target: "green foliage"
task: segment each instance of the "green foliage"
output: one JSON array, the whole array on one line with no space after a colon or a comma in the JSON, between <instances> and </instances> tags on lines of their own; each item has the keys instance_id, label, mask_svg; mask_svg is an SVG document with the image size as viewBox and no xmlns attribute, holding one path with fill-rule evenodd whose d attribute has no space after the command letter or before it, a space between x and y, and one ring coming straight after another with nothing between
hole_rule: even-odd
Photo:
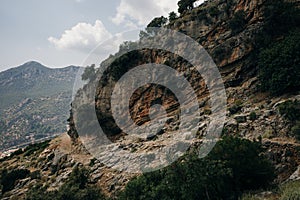
<instances>
[{"instance_id":1,"label":"green foliage","mask_svg":"<svg viewBox=\"0 0 300 200\"><path fill-rule=\"evenodd\" d=\"M10 157L11 158L15 156L17 156L23 153L24 153L24 152L22 148L19 149L11 154Z\"/></svg>"},{"instance_id":2,"label":"green foliage","mask_svg":"<svg viewBox=\"0 0 300 200\"><path fill-rule=\"evenodd\" d=\"M179 0L177 6L178 4L178 12L181 14L183 14L185 11L193 9L194 5L193 5L196 0Z\"/></svg>"},{"instance_id":3,"label":"green foliage","mask_svg":"<svg viewBox=\"0 0 300 200\"><path fill-rule=\"evenodd\" d=\"M296 182L291 182L284 184L281 188L281 195L280 200L300 200L300 181L294 181Z\"/></svg>"},{"instance_id":4,"label":"green foliage","mask_svg":"<svg viewBox=\"0 0 300 200\"><path fill-rule=\"evenodd\" d=\"M167 22L168 19L166 17L162 16L161 17L157 17L152 20L147 26L147 28L152 27L160 27L164 26Z\"/></svg>"},{"instance_id":5,"label":"green foliage","mask_svg":"<svg viewBox=\"0 0 300 200\"><path fill-rule=\"evenodd\" d=\"M265 23L264 24L264 28L265 36L270 37L284 34L288 31L295 28L295 27L299 27L300 23L300 14L299 9L295 3L288 2L284 1L279 1L269 0L266 2L266 6L264 12L264 18Z\"/></svg>"},{"instance_id":6,"label":"green foliage","mask_svg":"<svg viewBox=\"0 0 300 200\"><path fill-rule=\"evenodd\" d=\"M157 17L152 20L147 26L145 30L147 31L145 32L141 31L140 36L142 38L144 38L146 36L148 37L150 35L154 35L154 34L156 30L152 28L159 28L165 26L168 20L166 17L162 16L161 17Z\"/></svg>"},{"instance_id":7,"label":"green foliage","mask_svg":"<svg viewBox=\"0 0 300 200\"><path fill-rule=\"evenodd\" d=\"M283 103L282 103L278 106L279 112L284 118L288 120L292 123L291 134L296 137L296 139L300 141L300 104L297 100L291 101L293 100L289 100Z\"/></svg>"},{"instance_id":8,"label":"green foliage","mask_svg":"<svg viewBox=\"0 0 300 200\"><path fill-rule=\"evenodd\" d=\"M172 22L177 19L177 14L173 11L169 13L169 22Z\"/></svg>"},{"instance_id":9,"label":"green foliage","mask_svg":"<svg viewBox=\"0 0 300 200\"><path fill-rule=\"evenodd\" d=\"M221 45L217 46L213 51L213 57L216 61L221 62L226 56L226 52L225 48Z\"/></svg>"},{"instance_id":10,"label":"green foliage","mask_svg":"<svg viewBox=\"0 0 300 200\"><path fill-rule=\"evenodd\" d=\"M26 194L26 200L55 200L55 192L48 192L46 189L46 187L44 187L40 184L38 184L30 188Z\"/></svg>"},{"instance_id":11,"label":"green foliage","mask_svg":"<svg viewBox=\"0 0 300 200\"><path fill-rule=\"evenodd\" d=\"M50 192L46 191L46 188L39 185L33 187L27 192L26 196L26 200L43 200L41 199L50 200L67 200L65 199L72 200L100 200L105 199L105 198L98 189L92 187L88 185L88 172L87 170L83 168L75 167L72 172L67 182L63 184L59 190L58 191Z\"/></svg>"},{"instance_id":12,"label":"green foliage","mask_svg":"<svg viewBox=\"0 0 300 200\"><path fill-rule=\"evenodd\" d=\"M246 15L244 11L242 10L240 10L236 12L233 17L228 23L229 26L233 33L236 34L242 31L245 27L247 22L246 19Z\"/></svg>"},{"instance_id":13,"label":"green foliage","mask_svg":"<svg viewBox=\"0 0 300 200\"><path fill-rule=\"evenodd\" d=\"M174 163L170 166L161 170L144 174L130 181L121 195L120 199L207 199L237 199L241 192L250 189L254 189L267 186L273 180L273 169L270 163L260 156L262 149L258 143L242 139L230 137L226 137L219 142L207 158L199 159L195 154L187 155L181 160Z\"/></svg>"},{"instance_id":14,"label":"green foliage","mask_svg":"<svg viewBox=\"0 0 300 200\"><path fill-rule=\"evenodd\" d=\"M293 100L289 100L285 102L280 104L278 107L280 114L287 119L292 122L297 121L295 120L300 120L300 104L297 100L291 101Z\"/></svg>"},{"instance_id":15,"label":"green foliage","mask_svg":"<svg viewBox=\"0 0 300 200\"><path fill-rule=\"evenodd\" d=\"M230 114L232 115L238 113L240 110L241 112L242 106L242 104L238 103L240 102L235 102L234 105L232 105L229 109Z\"/></svg>"},{"instance_id":16,"label":"green foliage","mask_svg":"<svg viewBox=\"0 0 300 200\"><path fill-rule=\"evenodd\" d=\"M137 49L137 43L135 42L129 41L125 41L124 43L119 46L119 52L126 52L134 50L136 47Z\"/></svg>"},{"instance_id":17,"label":"green foliage","mask_svg":"<svg viewBox=\"0 0 300 200\"><path fill-rule=\"evenodd\" d=\"M92 81L96 79L96 75L95 64L90 65L92 66L87 66L84 71L84 73L83 73L81 78L83 78L81 79L85 81L87 80Z\"/></svg>"},{"instance_id":18,"label":"green foliage","mask_svg":"<svg viewBox=\"0 0 300 200\"><path fill-rule=\"evenodd\" d=\"M42 151L49 146L49 144L50 140L47 140L47 141L39 143L33 144L31 144L24 149L24 156L28 156L37 151Z\"/></svg>"},{"instance_id":19,"label":"green foliage","mask_svg":"<svg viewBox=\"0 0 300 200\"><path fill-rule=\"evenodd\" d=\"M298 141L300 141L300 121L297 121L295 125L292 127L291 132L293 136L295 136Z\"/></svg>"},{"instance_id":20,"label":"green foliage","mask_svg":"<svg viewBox=\"0 0 300 200\"><path fill-rule=\"evenodd\" d=\"M208 13L212 16L216 16L220 13L219 9L215 6L213 6L209 8Z\"/></svg>"},{"instance_id":21,"label":"green foliage","mask_svg":"<svg viewBox=\"0 0 300 200\"><path fill-rule=\"evenodd\" d=\"M8 192L9 191L13 189L17 180L23 179L29 176L30 175L30 171L26 169L15 169L11 171L7 171L6 169L2 171L1 177L2 193Z\"/></svg>"},{"instance_id":22,"label":"green foliage","mask_svg":"<svg viewBox=\"0 0 300 200\"><path fill-rule=\"evenodd\" d=\"M257 118L256 112L254 111L252 111L249 116L249 119L252 121L256 120Z\"/></svg>"},{"instance_id":23,"label":"green foliage","mask_svg":"<svg viewBox=\"0 0 300 200\"><path fill-rule=\"evenodd\" d=\"M131 51L114 60L114 62L110 65L109 70L108 70L113 79L117 81L118 80L123 76L138 59L140 55L138 51L136 50L132 51Z\"/></svg>"},{"instance_id":24,"label":"green foliage","mask_svg":"<svg viewBox=\"0 0 300 200\"><path fill-rule=\"evenodd\" d=\"M231 113L232 115L235 114L241 110L243 108L240 106L238 106L234 104L234 105L229 108L230 115Z\"/></svg>"},{"instance_id":25,"label":"green foliage","mask_svg":"<svg viewBox=\"0 0 300 200\"><path fill-rule=\"evenodd\" d=\"M274 95L281 95L286 93L291 92L299 91L300 85L300 69L299 65L300 61L300 31L298 30L291 33L281 41L277 42L269 47L261 51L258 64L259 68L259 76L262 90L267 91Z\"/></svg>"},{"instance_id":26,"label":"green foliage","mask_svg":"<svg viewBox=\"0 0 300 200\"><path fill-rule=\"evenodd\" d=\"M280 0L280 1L267 0L266 5L263 10L264 18L264 22L263 29L257 34L256 39L256 44L258 48L264 49L268 47L274 43L274 39L275 40L279 39L277 38L289 34L291 31L299 29L300 21L300 16L299 7L294 3Z\"/></svg>"},{"instance_id":27,"label":"green foliage","mask_svg":"<svg viewBox=\"0 0 300 200\"><path fill-rule=\"evenodd\" d=\"M166 169L145 174L129 182L124 192L121 194L120 199L128 199L132 200L139 199L207 199L216 199L221 197L225 198L232 195L230 185L226 182L231 175L230 169L226 168L225 164L220 161L214 161L206 159L201 160L196 157L198 156L191 156L186 158L180 163L175 163Z\"/></svg>"},{"instance_id":28,"label":"green foliage","mask_svg":"<svg viewBox=\"0 0 300 200\"><path fill-rule=\"evenodd\" d=\"M233 178L232 180L236 191L252 190L268 186L274 177L274 170L272 165L263 157L259 154L262 152L261 144L258 142L252 142L245 139L241 139L229 136L225 136L221 141L217 143L214 149L210 154L209 157L215 160L221 160L226 162L228 167L232 169L233 174Z\"/></svg>"}]
</instances>

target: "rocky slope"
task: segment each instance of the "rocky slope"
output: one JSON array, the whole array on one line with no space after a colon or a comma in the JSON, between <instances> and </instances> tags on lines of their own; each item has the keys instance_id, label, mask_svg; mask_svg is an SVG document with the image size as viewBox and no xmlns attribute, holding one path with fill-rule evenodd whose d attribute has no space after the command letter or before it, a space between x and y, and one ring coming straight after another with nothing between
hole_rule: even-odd
<instances>
[{"instance_id":1,"label":"rocky slope","mask_svg":"<svg viewBox=\"0 0 300 200\"><path fill-rule=\"evenodd\" d=\"M299 180L300 159L299 154L300 146L296 139L290 135L291 123L282 116L278 109L279 105L289 100L300 99L299 91L295 94L287 94L275 97L268 93L264 93L259 90L257 51L259 47L258 38L266 23L265 11L271 1L265 0L236 0L230 1L222 0L206 1L206 2L198 7L186 12L175 20L170 22L166 27L185 33L201 44L210 54L218 66L226 87L227 101L226 123L223 130L223 134L235 135L253 140L261 140L265 150L265 154L275 166L277 177L275 183L281 183L291 180ZM118 70L122 69L124 73L135 66L147 63L166 64L181 72L191 69L189 64L178 56L164 51L145 49L128 54L129 59L124 58L125 62L119 61L111 65L105 73L105 78L97 82L96 101L95 106L83 98L94 82L91 83L78 92L77 102L96 108L97 118L106 134L118 147L128 152L149 152L168 144L168 138L178 130L178 102L175 95L164 87L153 85L146 85L135 92L129 103L133 121L140 125L149 123L149 108L154 103L161 103L167 111L168 120L163 129L159 134L139 140L133 139L120 130L113 120L110 102L113 88L120 75ZM2 168L14 169L29 168L31 174L38 170L41 178L28 177L18 181L13 189L2 196L7 199L12 196L22 198L30 186L40 182L50 190L58 188L67 178L74 166L83 165L89 169L91 178L90 183L98 185L106 195L114 197L126 184L136 174L132 174L115 170L94 159L81 143L82 138L78 137L73 114L71 112L70 123L70 128L68 135L64 135L52 141L48 147L25 156L26 152L1 162ZM203 78L192 69L186 76L196 92L201 111L200 118L195 134L197 139L192 142L194 146L201 144L206 133L206 129L210 121L211 111L209 97L209 92L205 86ZM119 157L111 157L113 163ZM73 109L80 104L73 103ZM186 48L182 43L182 48ZM274 41L279 38L273 38Z\"/></svg>"},{"instance_id":2,"label":"rocky slope","mask_svg":"<svg viewBox=\"0 0 300 200\"><path fill-rule=\"evenodd\" d=\"M73 83L79 68L74 66L72 66L60 69L50 69L36 62L28 62L23 65L0 73L0 91L1 95L0 99L1 103L0 108L0 136L1 138L0 151L3 151L14 146L29 142L30 143L34 140L42 139L48 137L52 137L58 134L66 131L66 121L72 94Z\"/></svg>"},{"instance_id":3,"label":"rocky slope","mask_svg":"<svg viewBox=\"0 0 300 200\"><path fill-rule=\"evenodd\" d=\"M226 121L223 132L227 134L237 135L253 140L261 139L267 149L268 157L274 162L278 176L276 182L282 182L288 179L297 169L299 165L299 144L289 134L291 127L290 123L279 114L278 105L288 100L300 99L300 95L285 95L277 97L273 97L267 93L263 93L259 91L257 52L260 47L259 38L268 22L266 13L271 1L262 0L252 1L243 0L231 1L219 0L217 1L208 1L198 7L186 12L174 21L169 22L167 28L179 31L189 36L202 45L210 54L219 68L226 88L228 110L226 116ZM163 129L163 134L158 134L154 137L139 140L133 139L121 131L114 121L110 104L112 92L120 74L115 71L122 69L122 74L136 66L149 63L165 64L179 71L184 72L197 95L201 111L200 120L196 134L198 139L194 144L201 143L201 138L205 136L207 127L210 121L210 111L209 92L205 86L203 78L193 71L188 63L177 56L165 51L152 49L145 49L129 53L128 58L124 63L118 61L112 63L104 74L104 78L99 81L96 93L96 113L100 124L107 136L126 151L148 152L170 144L166 138L170 137L178 127L178 102L175 96L166 88L155 85L147 85L136 90L129 102L131 116L135 123L141 125L146 124L150 121L149 114L150 106L154 103L160 102L166 111L169 119ZM85 89L78 92L78 102L74 101L73 108L77 109L76 104L90 104L85 97L85 92L89 90L89 84ZM71 127L69 134L76 142L78 135L72 120ZM111 158L113 164L120 158L114 153L115 158ZM187 48L183 42L180 46L183 50ZM251 113L255 113L255 119L251 119ZM101 184L105 182L109 184L106 180L100 180ZM236 107L240 108L236 111L231 110Z\"/></svg>"}]
</instances>

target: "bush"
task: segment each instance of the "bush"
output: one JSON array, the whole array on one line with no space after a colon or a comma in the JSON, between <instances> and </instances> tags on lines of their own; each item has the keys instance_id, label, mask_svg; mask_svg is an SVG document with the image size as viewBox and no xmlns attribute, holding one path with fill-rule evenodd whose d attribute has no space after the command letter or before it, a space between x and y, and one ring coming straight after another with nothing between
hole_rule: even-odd
<instances>
[{"instance_id":1,"label":"bush","mask_svg":"<svg viewBox=\"0 0 300 200\"><path fill-rule=\"evenodd\" d=\"M89 80L87 81L92 81L96 79L96 73L95 66L93 63L91 66L87 66L84 70L83 74L81 76L82 80L86 81Z\"/></svg>"},{"instance_id":2,"label":"bush","mask_svg":"<svg viewBox=\"0 0 300 200\"><path fill-rule=\"evenodd\" d=\"M297 121L295 125L293 126L291 130L292 134L292 135L296 137L296 139L300 141L300 121Z\"/></svg>"},{"instance_id":3,"label":"bush","mask_svg":"<svg viewBox=\"0 0 300 200\"><path fill-rule=\"evenodd\" d=\"M220 11L219 10L216 6L213 6L209 8L208 12L211 16L215 16L219 15Z\"/></svg>"},{"instance_id":4,"label":"bush","mask_svg":"<svg viewBox=\"0 0 300 200\"><path fill-rule=\"evenodd\" d=\"M177 18L177 14L174 12L170 12L169 15L169 21L170 23L176 20Z\"/></svg>"},{"instance_id":5,"label":"bush","mask_svg":"<svg viewBox=\"0 0 300 200\"><path fill-rule=\"evenodd\" d=\"M299 27L300 22L300 18L299 7L294 3L289 2L280 0L280 1L269 0L266 2L266 6L264 10L264 20L265 22L264 26L264 30L266 33L266 35L278 35L283 34L295 27Z\"/></svg>"},{"instance_id":6,"label":"bush","mask_svg":"<svg viewBox=\"0 0 300 200\"><path fill-rule=\"evenodd\" d=\"M42 151L49 146L49 144L50 140L45 141L40 143L35 144L31 144L24 149L24 156L28 156L37 151Z\"/></svg>"},{"instance_id":7,"label":"bush","mask_svg":"<svg viewBox=\"0 0 300 200\"><path fill-rule=\"evenodd\" d=\"M8 172L7 170L3 170L1 176L2 193L8 192L9 191L13 189L17 180L23 179L29 176L30 175L30 171L26 169L16 169Z\"/></svg>"},{"instance_id":8,"label":"bush","mask_svg":"<svg viewBox=\"0 0 300 200\"><path fill-rule=\"evenodd\" d=\"M232 115L238 113L240 110L241 112L242 106L243 108L242 101L238 100L234 102L234 106L233 104L229 109L230 114Z\"/></svg>"},{"instance_id":9,"label":"bush","mask_svg":"<svg viewBox=\"0 0 300 200\"><path fill-rule=\"evenodd\" d=\"M105 198L97 188L93 188L88 185L88 172L87 170L83 168L75 167L72 172L67 182L63 184L59 190L58 191L48 192L45 187L43 187L40 185L33 187L27 192L26 196L26 200L62 200L70 199L71 200L101 200L105 199Z\"/></svg>"},{"instance_id":10,"label":"bush","mask_svg":"<svg viewBox=\"0 0 300 200\"><path fill-rule=\"evenodd\" d=\"M293 100L289 100L285 102L280 104L278 107L280 114L285 118L292 122L296 121L300 119L300 104L297 100L291 101Z\"/></svg>"},{"instance_id":11,"label":"bush","mask_svg":"<svg viewBox=\"0 0 300 200\"><path fill-rule=\"evenodd\" d=\"M299 7L293 3L285 1L279 0L281 1L267 0L263 11L264 17L264 23L263 28L257 36L256 41L257 47L262 48L268 47L274 43L274 40L277 40L278 38L288 34L292 30L299 28L300 22L300 16Z\"/></svg>"},{"instance_id":12,"label":"bush","mask_svg":"<svg viewBox=\"0 0 300 200\"><path fill-rule=\"evenodd\" d=\"M257 118L256 112L254 111L252 111L249 116L249 119L252 121L256 120Z\"/></svg>"},{"instance_id":13,"label":"bush","mask_svg":"<svg viewBox=\"0 0 300 200\"><path fill-rule=\"evenodd\" d=\"M259 59L258 63L259 69L259 77L262 91L266 91L276 96L281 95L287 93L295 92L299 91L300 83L300 69L299 65L300 59L300 30L295 30L297 31L292 32L284 39L261 51L259 55Z\"/></svg>"},{"instance_id":14,"label":"bush","mask_svg":"<svg viewBox=\"0 0 300 200\"><path fill-rule=\"evenodd\" d=\"M178 6L178 12L181 14L183 14L185 11L193 9L194 6L193 5L196 0L180 0L180 2L179 0L177 4Z\"/></svg>"},{"instance_id":15,"label":"bush","mask_svg":"<svg viewBox=\"0 0 300 200\"><path fill-rule=\"evenodd\" d=\"M226 137L219 142L207 158L200 159L195 155L187 155L182 159L174 163L170 166L161 170L145 174L130 181L120 196L120 199L209 199L237 199L243 191L267 186L274 179L273 168L270 163L261 156L261 148L258 143L247 140L231 137Z\"/></svg>"},{"instance_id":16,"label":"bush","mask_svg":"<svg viewBox=\"0 0 300 200\"><path fill-rule=\"evenodd\" d=\"M244 11L242 10L240 10L236 12L233 17L229 22L229 24L228 24L230 29L231 29L234 34L236 34L242 31L245 27L247 22L246 20L246 16Z\"/></svg>"},{"instance_id":17,"label":"bush","mask_svg":"<svg viewBox=\"0 0 300 200\"><path fill-rule=\"evenodd\" d=\"M272 181L275 176L274 173L274 169L270 162L261 155L262 149L260 142L252 142L245 139L241 139L230 136L224 138L216 144L215 148L213 150L209 155L210 158L216 160L221 160L226 162L228 167L232 169L233 175L233 180L235 191L255 190L260 188L264 188L268 186Z\"/></svg>"},{"instance_id":18,"label":"bush","mask_svg":"<svg viewBox=\"0 0 300 200\"><path fill-rule=\"evenodd\" d=\"M181 163L178 162L165 169L145 174L129 182L126 187L124 192L120 195L120 199L128 199L132 200L139 199L205 199L211 198L213 199L222 198L230 198L232 195L232 190L228 181L231 174L230 169L226 168L225 164L220 161L214 161L206 159L200 160L195 156L186 157Z\"/></svg>"}]
</instances>

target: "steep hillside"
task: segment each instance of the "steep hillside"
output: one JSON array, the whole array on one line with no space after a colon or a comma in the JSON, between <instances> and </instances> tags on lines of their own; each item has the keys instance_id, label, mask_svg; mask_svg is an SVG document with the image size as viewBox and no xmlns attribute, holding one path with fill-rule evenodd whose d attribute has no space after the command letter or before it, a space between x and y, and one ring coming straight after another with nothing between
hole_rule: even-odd
<instances>
[{"instance_id":1,"label":"steep hillside","mask_svg":"<svg viewBox=\"0 0 300 200\"><path fill-rule=\"evenodd\" d=\"M299 38L299 0L293 0L294 4L290 4L283 1L261 0L210 0L193 9L189 7L178 17L170 19L168 23L154 24L176 30L189 36L202 45L209 53L217 65L225 85L227 101L226 118L220 141L205 160L190 156L210 138L206 138L207 128L212 121L213 114L209 91L202 76L185 60L179 56L183 50L188 50L189 46L183 40L179 45L177 55L167 51L148 48L132 51L121 57L122 49L128 49L136 43L125 43L118 53L100 64L100 68L96 73L99 77L104 67L108 67L100 80L92 78L90 82L78 91L72 106L68 135L63 135L51 141L48 145L34 146L20 151L1 162L2 175L1 180L5 180L18 170L23 176L15 177L9 188L2 184L3 199L16 198L39 199L41 195L54 199L65 199L71 195L73 199L82 199L95 191L89 187L97 186L107 196L116 199L238 199L243 196L247 199L278 199L287 195L299 195L299 183L295 182L293 187L282 185L291 181L300 180L299 107L300 96L299 91L299 46L297 42ZM180 123L179 119L180 111L179 101L174 93L162 85L148 84L135 90L128 103L132 120L140 126L150 124L151 106L159 104L167 111L163 114L167 119L162 128L157 126L151 128L159 130L153 134L143 133L143 137L133 137L121 129L114 120L111 102L113 89L122 75L139 65L148 63L163 64L183 73L195 91L200 110L198 118L188 118L183 127L185 138L195 137L191 142L186 155L164 169L140 175L143 170L158 166L155 162L141 166L134 162L121 163L132 155L145 155L173 145L172 137L177 134ZM107 138L110 139L112 148L103 149L104 155L88 152L90 145L100 149L102 143L107 144ZM95 123L101 126L107 137L96 138L93 129ZM282 90L275 91L265 83L269 80ZM146 30L140 35L151 39L152 33ZM78 168L85 168L88 172L84 175L78 173ZM195 129L189 130L194 120L199 120ZM78 115L83 115L83 119L78 126ZM127 169L135 169L138 173L128 173ZM143 158L151 160L156 154ZM269 79L264 79L266 72L270 74ZM95 84L97 87L95 93L91 93ZM128 121L123 121L125 127L130 125ZM74 185L74 177L77 173L77 183ZM171 74L164 74L164 78L170 78ZM92 116L96 109L96 121ZM90 199L105 199L101 196ZM172 160L173 154L166 158ZM78 180L79 175L85 182ZM282 79L291 80L284 83ZM272 70L264 70L269 66ZM120 111L120 116L126 115Z\"/></svg>"},{"instance_id":2,"label":"steep hillside","mask_svg":"<svg viewBox=\"0 0 300 200\"><path fill-rule=\"evenodd\" d=\"M293 1L294 4L267 0L259 1L236 0L232 1L218 0L208 1L196 8L186 11L174 20L166 24L155 23L159 26L163 25L168 28L182 32L201 44L209 53L217 65L221 74L226 88L227 104L226 122L223 131L223 135L232 135L262 141L266 147L268 156L276 167L277 182L283 182L296 171L299 164L299 159L297 151L299 145L295 138L299 133L292 132L295 123L285 118L283 113L279 111L280 104L291 101L299 100L299 87L288 89L283 89L284 92L276 95L272 93L271 87L262 89L261 84L268 80L261 79L264 68L262 60L263 51L273 51L274 46L284 44L287 49L294 45L288 42L294 30L299 35L299 1ZM130 100L129 105L132 120L139 125L148 124L150 120L149 113L150 107L157 103L162 105L167 112L167 121L162 130L157 132L155 136L151 135L143 138L133 138L121 130L114 121L111 105L111 95L117 82L123 74L137 66L149 63L162 64L168 65L180 72L184 73L197 95L201 111L197 130L190 132L196 135L196 140L191 143L196 146L202 143L206 136L206 130L212 120L210 115L211 104L208 91L203 80L184 59L167 51L154 49L143 49L130 52L118 59L118 53L102 64L98 73L100 74L104 66L109 65L99 82L92 82L83 89L78 92L78 101L73 102L73 110L80 114L80 107L94 106L86 97L94 84L98 84L96 91L95 104L98 121L106 135L114 142L112 146L118 146L125 152L137 152L143 155L173 144L171 139L178 128L179 105L175 95L166 88L158 85L146 85L135 91ZM299 62L299 45L295 45L293 52L283 54L292 60L294 72L289 71L284 79L288 79L293 72L294 84L299 86ZM109 165L114 166L122 157L122 153L118 154L118 150L112 153L113 148L106 152L109 159ZM281 78L268 72L273 83L283 88L290 84L282 82ZM77 142L76 120L71 120L69 135ZM79 135L88 147L96 141L97 135L92 134L91 141L83 135ZM274 64L275 71L279 71L280 77L284 74L286 62L279 66ZM189 48L183 41L177 50L181 52ZM127 42L122 48L129 49L136 44ZM293 152L291 157L286 161L286 151ZM131 167L135 169L139 167L135 162L130 162ZM80 131L92 132L86 128L84 123ZM94 122L90 117L86 125L91 126ZM190 118L190 122L183 125L188 128L194 120ZM131 126L124 120L125 126ZM169 43L163 39L161 43ZM168 74L163 74L167 80ZM293 112L300 112L296 108ZM127 115L121 111L120 115ZM107 161L105 154L103 160ZM148 34L146 29L144 34ZM279 51L278 56L282 56Z\"/></svg>"},{"instance_id":3,"label":"steep hillside","mask_svg":"<svg viewBox=\"0 0 300 200\"><path fill-rule=\"evenodd\" d=\"M60 69L50 69L36 62L29 62L20 66L0 73L0 91L1 95L0 100L1 101L0 108L0 138L1 136L0 152L11 147L25 143L31 142L37 139L42 139L46 137L52 137L56 134L62 133L66 131L66 121L71 100L72 90L75 77L79 68L74 66L72 66Z\"/></svg>"}]
</instances>

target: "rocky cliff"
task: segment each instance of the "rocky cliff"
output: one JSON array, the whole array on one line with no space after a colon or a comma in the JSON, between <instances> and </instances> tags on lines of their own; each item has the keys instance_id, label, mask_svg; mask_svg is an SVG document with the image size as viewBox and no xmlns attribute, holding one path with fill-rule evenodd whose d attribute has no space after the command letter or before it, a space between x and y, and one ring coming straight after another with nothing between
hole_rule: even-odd
<instances>
[{"instance_id":1,"label":"rocky cliff","mask_svg":"<svg viewBox=\"0 0 300 200\"><path fill-rule=\"evenodd\" d=\"M278 105L290 99L300 99L297 95L290 94L274 97L266 93L261 92L259 88L257 54L262 47L261 38L266 37L265 33L268 26L273 22L269 15L268 11L279 12L276 7L271 1L264 0L252 1L243 0L231 1L220 0L218 1L207 1L198 7L186 12L175 20L168 23L165 27L184 33L202 45L212 57L219 69L226 88L228 110L226 116L226 121L223 132L227 134L238 135L253 140L262 138L270 158L274 158L274 153L280 151L274 162L278 173L278 183L286 180L297 168L299 161L297 149L299 145L289 134L291 127L290 123L279 114ZM191 69L191 65L177 55L161 50L145 49L128 53L127 57L123 57L112 63L104 73L104 77L99 82L96 91L96 111L98 120L107 136L128 151L146 152L164 145L168 145L167 139L172 131L178 129L178 121L179 105L175 95L166 88L158 85L146 85L135 91L130 100L129 105L132 119L139 125L147 124L150 120L149 114L150 106L157 103L162 105L167 112L168 120L160 134L141 140L130 140L114 122L111 107L111 95L117 81L123 74L136 66L149 63L162 64L168 65L180 72L184 72L197 95L199 104L201 108L200 120L196 134L200 142L210 121L209 117L210 111L209 92L201 75ZM74 127L69 133L75 142L78 136ZM284 36L280 33L271 37L273 41L279 40ZM188 48L183 42L180 47L184 49ZM255 120L250 116L255 112ZM287 158L286 151L292 153ZM300 1L295 1L298 5Z\"/></svg>"},{"instance_id":2,"label":"rocky cliff","mask_svg":"<svg viewBox=\"0 0 300 200\"><path fill-rule=\"evenodd\" d=\"M299 144L291 134L291 123L278 110L279 105L289 100L300 99L299 91L278 96L272 96L267 92L262 92L259 88L257 53L262 46L261 38L266 38L266 26L270 26L269 11L280 12L269 0L215 0L207 1L198 7L184 13L175 20L169 22L166 27L184 33L202 45L208 52L216 63L221 74L226 88L227 102L226 120L222 134L233 135L247 138L253 140L260 140L265 148L265 154L275 165L277 177L275 183L281 183L291 179L299 179L299 168L300 164L299 149ZM180 72L184 72L197 95L200 111L200 120L194 133L196 137L193 146L200 145L206 133L206 129L210 123L211 105L209 98L209 91L205 86L205 82L202 76L195 71L187 61L174 54L161 50L144 49L128 53L125 57L117 58L106 70L102 79L96 82L92 81L82 89L78 91L77 102L95 107L98 120L105 133L117 146L125 151L144 153L168 145L168 140L178 128L179 105L176 96L167 88L160 85L148 84L135 91L130 100L129 106L132 119L136 124L141 125L149 123L150 119L149 115L150 107L155 104L161 104L166 110L168 119L162 129L157 134L141 139L132 139L116 125L112 115L111 104L111 95L117 81L123 74L136 66L149 63L164 64L170 66ZM34 155L40 158L40 162L24 160L23 153L18 157L4 162L6 166L13 163L14 168L30 167L32 172L38 169L43 169L40 173L43 184L48 186L49 190L57 188L66 180L75 165L84 165L90 170L91 184L98 184L106 195L113 196L118 193L135 174L131 174L115 170L94 159L81 143L81 139L78 135L73 114L71 111L69 135L70 139L65 135L51 142L49 146L40 152L37 151ZM32 178L28 178L19 182L19 184L4 196L14 195L22 197L28 188L38 180ZM95 100L95 105L83 98L85 91L90 90L93 84L97 84ZM271 41L279 41L285 35L279 32L271 37ZM73 108L78 109L76 100L73 104ZM183 42L181 49L187 48ZM294 1L299 5L300 1ZM113 163L115 158L112 156Z\"/></svg>"}]
</instances>

